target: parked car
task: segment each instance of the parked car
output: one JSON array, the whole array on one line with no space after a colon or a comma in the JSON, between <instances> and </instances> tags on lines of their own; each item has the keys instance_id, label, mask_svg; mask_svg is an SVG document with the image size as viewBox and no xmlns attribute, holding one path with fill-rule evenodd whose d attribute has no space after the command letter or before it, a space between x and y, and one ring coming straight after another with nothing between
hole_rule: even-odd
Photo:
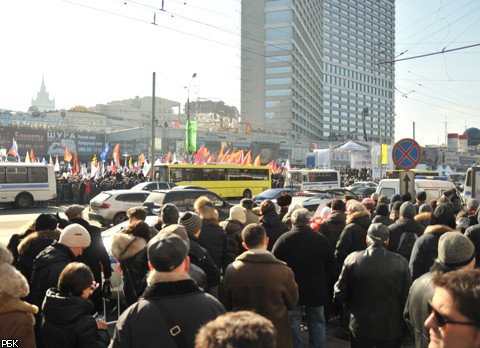
<instances>
[{"instance_id":1,"label":"parked car","mask_svg":"<svg viewBox=\"0 0 480 348\"><path fill-rule=\"evenodd\" d=\"M158 215L163 204L172 203L176 205L180 212L190 211L194 211L194 202L201 196L207 196L219 213L219 221L223 221L229 217L229 210L233 206L215 193L209 190L203 189L172 189L170 190L153 190L144 202L143 205L148 214L153 215Z\"/></svg>"},{"instance_id":2,"label":"parked car","mask_svg":"<svg viewBox=\"0 0 480 348\"><path fill-rule=\"evenodd\" d=\"M141 190L121 189L123 190L117 190L103 191L90 200L89 211L89 219L92 220L97 221L103 226L108 226L112 224L116 225L123 221L127 220L126 212L130 207L141 206L150 193L149 191Z\"/></svg>"},{"instance_id":3,"label":"parked car","mask_svg":"<svg viewBox=\"0 0 480 348\"><path fill-rule=\"evenodd\" d=\"M345 195L351 196L358 201L359 198L354 191L344 188L337 189L313 190L305 191L313 196L308 197L304 200L301 203L303 207L314 213L314 215L318 215L321 209L334 199L343 199Z\"/></svg>"},{"instance_id":4,"label":"parked car","mask_svg":"<svg viewBox=\"0 0 480 348\"><path fill-rule=\"evenodd\" d=\"M287 188L272 188L262 192L257 195L253 196L253 200L257 205L261 204L262 201L266 200L270 200L274 202L275 203L278 196L283 193L289 193L293 196L297 191L298 190Z\"/></svg>"},{"instance_id":5,"label":"parked car","mask_svg":"<svg viewBox=\"0 0 480 348\"><path fill-rule=\"evenodd\" d=\"M131 188L131 190L142 190L151 191L161 189L171 189L176 186L175 185L174 183L155 181L152 181L148 182L143 182L136 185Z\"/></svg>"}]
</instances>

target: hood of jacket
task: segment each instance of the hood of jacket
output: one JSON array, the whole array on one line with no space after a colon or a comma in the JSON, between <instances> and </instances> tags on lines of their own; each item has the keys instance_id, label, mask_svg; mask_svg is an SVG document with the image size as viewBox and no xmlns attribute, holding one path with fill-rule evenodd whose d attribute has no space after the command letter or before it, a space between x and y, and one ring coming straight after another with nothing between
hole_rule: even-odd
<instances>
[{"instance_id":1,"label":"hood of jacket","mask_svg":"<svg viewBox=\"0 0 480 348\"><path fill-rule=\"evenodd\" d=\"M414 218L414 220L418 222L428 220L430 220L431 216L431 212L424 212L417 214Z\"/></svg>"},{"instance_id":2,"label":"hood of jacket","mask_svg":"<svg viewBox=\"0 0 480 348\"><path fill-rule=\"evenodd\" d=\"M352 214L348 215L347 214L346 223L347 225L351 223L356 223L365 228L368 228L371 222L370 219L370 215L368 211L357 211Z\"/></svg>"},{"instance_id":3,"label":"hood of jacket","mask_svg":"<svg viewBox=\"0 0 480 348\"><path fill-rule=\"evenodd\" d=\"M37 231L32 233L22 240L18 246L19 254L23 254L34 244L39 240L45 240L43 241L53 242L54 240L58 241L60 236L61 231L57 229L55 230L51 230Z\"/></svg>"},{"instance_id":4,"label":"hood of jacket","mask_svg":"<svg viewBox=\"0 0 480 348\"><path fill-rule=\"evenodd\" d=\"M227 220L225 226L224 225L225 233L228 235L232 235L238 232L239 231L241 232L245 226L245 225L238 220Z\"/></svg>"},{"instance_id":5,"label":"hood of jacket","mask_svg":"<svg viewBox=\"0 0 480 348\"><path fill-rule=\"evenodd\" d=\"M446 232L454 231L453 229L446 225L430 225L429 227L428 225L424 231L424 234L434 234L441 235Z\"/></svg>"},{"instance_id":6,"label":"hood of jacket","mask_svg":"<svg viewBox=\"0 0 480 348\"><path fill-rule=\"evenodd\" d=\"M75 256L70 249L70 248L54 240L54 243L42 251L37 257L34 261L33 266L33 270L38 270L48 265L60 262L69 263L75 260Z\"/></svg>"},{"instance_id":7,"label":"hood of jacket","mask_svg":"<svg viewBox=\"0 0 480 348\"><path fill-rule=\"evenodd\" d=\"M116 260L121 261L128 259L132 257L145 248L146 248L147 244L146 240L140 237L136 237L132 235L124 233L120 231L113 235L112 240L111 248L111 252L113 256Z\"/></svg>"},{"instance_id":8,"label":"hood of jacket","mask_svg":"<svg viewBox=\"0 0 480 348\"><path fill-rule=\"evenodd\" d=\"M259 221L268 225L273 226L277 225L280 221L279 215L276 212L272 211L268 211L268 212L260 217Z\"/></svg>"},{"instance_id":9,"label":"hood of jacket","mask_svg":"<svg viewBox=\"0 0 480 348\"><path fill-rule=\"evenodd\" d=\"M76 322L83 316L88 315L93 315L95 312L95 306L91 300L83 298L80 296L63 296L57 288L49 288L47 291L42 310L44 316L47 321L54 325L56 324L63 325Z\"/></svg>"},{"instance_id":10,"label":"hood of jacket","mask_svg":"<svg viewBox=\"0 0 480 348\"><path fill-rule=\"evenodd\" d=\"M29 285L27 279L17 270L13 266L8 263L2 263L0 266L0 294L3 294L11 296L15 298L21 298L27 296L29 292Z\"/></svg>"}]
</instances>

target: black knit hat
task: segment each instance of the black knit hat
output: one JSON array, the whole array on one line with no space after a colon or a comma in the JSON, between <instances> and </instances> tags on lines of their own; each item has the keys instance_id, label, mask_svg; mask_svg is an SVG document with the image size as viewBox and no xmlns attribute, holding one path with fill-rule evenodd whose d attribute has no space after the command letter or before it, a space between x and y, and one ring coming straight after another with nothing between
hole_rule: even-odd
<instances>
[{"instance_id":1,"label":"black knit hat","mask_svg":"<svg viewBox=\"0 0 480 348\"><path fill-rule=\"evenodd\" d=\"M178 223L179 215L179 211L176 205L171 203L167 203L162 206L160 213L160 218L163 224L165 225L176 224Z\"/></svg>"},{"instance_id":2,"label":"black knit hat","mask_svg":"<svg viewBox=\"0 0 480 348\"><path fill-rule=\"evenodd\" d=\"M198 232L201 229L202 225L202 221L200 217L196 213L190 212L185 212L185 213L178 221L180 225L184 226L186 230L188 235L191 236Z\"/></svg>"},{"instance_id":3,"label":"black knit hat","mask_svg":"<svg viewBox=\"0 0 480 348\"><path fill-rule=\"evenodd\" d=\"M41 213L37 218L34 225L35 231L42 231L47 230L51 231L56 229L58 225L58 222L56 218L53 214L49 214Z\"/></svg>"}]
</instances>

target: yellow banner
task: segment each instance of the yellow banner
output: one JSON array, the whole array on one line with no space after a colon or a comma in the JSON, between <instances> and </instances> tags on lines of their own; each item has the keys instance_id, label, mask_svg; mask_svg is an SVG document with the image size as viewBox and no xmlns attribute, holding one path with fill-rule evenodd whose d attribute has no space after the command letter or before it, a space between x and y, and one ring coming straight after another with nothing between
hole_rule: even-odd
<instances>
[{"instance_id":1,"label":"yellow banner","mask_svg":"<svg viewBox=\"0 0 480 348\"><path fill-rule=\"evenodd\" d=\"M381 165L388 164L388 144L381 144Z\"/></svg>"}]
</instances>

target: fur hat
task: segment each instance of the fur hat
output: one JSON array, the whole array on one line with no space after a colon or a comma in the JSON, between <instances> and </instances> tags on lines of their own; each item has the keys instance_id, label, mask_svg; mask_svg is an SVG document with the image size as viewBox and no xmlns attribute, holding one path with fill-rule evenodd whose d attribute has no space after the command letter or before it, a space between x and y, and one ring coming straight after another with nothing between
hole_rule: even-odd
<instances>
[{"instance_id":1,"label":"fur hat","mask_svg":"<svg viewBox=\"0 0 480 348\"><path fill-rule=\"evenodd\" d=\"M64 212L68 219L71 219L75 217L85 209L84 206L76 204L72 204L74 205L70 205Z\"/></svg>"},{"instance_id":2,"label":"fur hat","mask_svg":"<svg viewBox=\"0 0 480 348\"><path fill-rule=\"evenodd\" d=\"M60 234L59 243L60 243L72 248L77 247L87 248L91 244L91 239L90 235L86 229L82 226L78 224L71 224L66 227Z\"/></svg>"},{"instance_id":3,"label":"fur hat","mask_svg":"<svg viewBox=\"0 0 480 348\"><path fill-rule=\"evenodd\" d=\"M389 230L387 226L381 223L372 223L368 229L367 234L372 240L379 242L384 242L388 240L389 238Z\"/></svg>"},{"instance_id":4,"label":"fur hat","mask_svg":"<svg viewBox=\"0 0 480 348\"><path fill-rule=\"evenodd\" d=\"M276 198L278 206L282 207L291 205L292 200L292 195L286 192L283 192Z\"/></svg>"},{"instance_id":5,"label":"fur hat","mask_svg":"<svg viewBox=\"0 0 480 348\"><path fill-rule=\"evenodd\" d=\"M235 205L230 208L230 211L228 220L235 220L239 221L243 224L245 224L246 223L246 219L245 208L239 205Z\"/></svg>"},{"instance_id":6,"label":"fur hat","mask_svg":"<svg viewBox=\"0 0 480 348\"><path fill-rule=\"evenodd\" d=\"M192 236L200 230L202 226L202 222L200 216L193 212L185 212L185 213L179 220L179 224L185 227L185 228L187 232L188 236Z\"/></svg>"},{"instance_id":7,"label":"fur hat","mask_svg":"<svg viewBox=\"0 0 480 348\"><path fill-rule=\"evenodd\" d=\"M402 217L407 218L414 218L416 214L416 210L414 205L410 202L407 201L402 204L400 208L399 213Z\"/></svg>"},{"instance_id":8,"label":"fur hat","mask_svg":"<svg viewBox=\"0 0 480 348\"><path fill-rule=\"evenodd\" d=\"M450 267L457 268L467 265L475 258L475 247L468 237L459 232L446 232L440 237L438 245L438 261Z\"/></svg>"},{"instance_id":9,"label":"fur hat","mask_svg":"<svg viewBox=\"0 0 480 348\"><path fill-rule=\"evenodd\" d=\"M390 215L389 214L388 205L383 203L379 203L376 208L376 211L377 215L386 216Z\"/></svg>"},{"instance_id":10,"label":"fur hat","mask_svg":"<svg viewBox=\"0 0 480 348\"><path fill-rule=\"evenodd\" d=\"M17 270L11 265L13 258L10 252L4 245L0 243L0 293L3 293L15 298L19 298L26 297L29 292L29 287L28 282L24 276Z\"/></svg>"},{"instance_id":11,"label":"fur hat","mask_svg":"<svg viewBox=\"0 0 480 348\"><path fill-rule=\"evenodd\" d=\"M43 213L39 215L35 221L34 225L35 231L42 231L47 230L52 231L56 229L58 225L58 222L56 218L53 214L47 214Z\"/></svg>"},{"instance_id":12,"label":"fur hat","mask_svg":"<svg viewBox=\"0 0 480 348\"><path fill-rule=\"evenodd\" d=\"M178 267L185 259L188 253L188 246L182 238L175 234L171 233L167 233L153 238L148 244L147 251L148 259L155 269L160 272L169 272Z\"/></svg>"}]
</instances>

